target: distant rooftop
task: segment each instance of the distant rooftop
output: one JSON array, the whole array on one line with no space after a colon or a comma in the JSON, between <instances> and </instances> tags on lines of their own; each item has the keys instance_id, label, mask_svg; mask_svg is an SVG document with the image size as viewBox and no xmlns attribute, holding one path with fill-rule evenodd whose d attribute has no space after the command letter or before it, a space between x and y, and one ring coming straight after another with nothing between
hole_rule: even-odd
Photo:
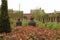
<instances>
[{"instance_id":1,"label":"distant rooftop","mask_svg":"<svg viewBox=\"0 0 60 40\"><path fill-rule=\"evenodd\" d=\"M60 13L60 11L55 11L56 13Z\"/></svg>"}]
</instances>

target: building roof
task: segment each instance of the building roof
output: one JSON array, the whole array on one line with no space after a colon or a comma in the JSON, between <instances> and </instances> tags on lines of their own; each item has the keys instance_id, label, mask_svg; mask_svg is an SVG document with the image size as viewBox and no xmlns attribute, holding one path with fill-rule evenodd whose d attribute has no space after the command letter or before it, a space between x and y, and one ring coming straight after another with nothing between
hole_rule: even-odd
<instances>
[{"instance_id":1,"label":"building roof","mask_svg":"<svg viewBox=\"0 0 60 40\"><path fill-rule=\"evenodd\" d=\"M60 11L55 11L56 13L60 13Z\"/></svg>"}]
</instances>

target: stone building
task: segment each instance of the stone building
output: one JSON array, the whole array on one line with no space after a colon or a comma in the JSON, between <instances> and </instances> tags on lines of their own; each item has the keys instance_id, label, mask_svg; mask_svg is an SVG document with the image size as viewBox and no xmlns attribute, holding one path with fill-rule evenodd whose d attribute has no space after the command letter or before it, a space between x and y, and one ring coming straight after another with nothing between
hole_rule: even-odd
<instances>
[{"instance_id":1,"label":"stone building","mask_svg":"<svg viewBox=\"0 0 60 40\"><path fill-rule=\"evenodd\" d=\"M55 11L56 14L52 13L47 13L48 19L47 21L50 22L48 21L53 22L60 22L60 11Z\"/></svg>"},{"instance_id":2,"label":"stone building","mask_svg":"<svg viewBox=\"0 0 60 40\"><path fill-rule=\"evenodd\" d=\"M47 17L48 18L43 18L41 22L45 23L46 22L60 22L60 11L56 11L51 13L46 13ZM31 13L27 13L29 14L23 14L28 18L26 19L30 19L32 16L32 14Z\"/></svg>"},{"instance_id":3,"label":"stone building","mask_svg":"<svg viewBox=\"0 0 60 40\"><path fill-rule=\"evenodd\" d=\"M28 14L22 14L29 20L32 16L32 14L30 13L26 13Z\"/></svg>"}]
</instances>

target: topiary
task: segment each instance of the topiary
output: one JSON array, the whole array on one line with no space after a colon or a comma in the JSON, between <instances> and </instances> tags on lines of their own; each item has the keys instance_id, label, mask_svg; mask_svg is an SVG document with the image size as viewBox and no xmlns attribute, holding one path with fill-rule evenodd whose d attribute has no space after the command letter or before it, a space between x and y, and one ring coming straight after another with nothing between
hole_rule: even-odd
<instances>
[{"instance_id":1,"label":"topiary","mask_svg":"<svg viewBox=\"0 0 60 40\"><path fill-rule=\"evenodd\" d=\"M8 12L7 1L8 0L2 0L1 11L1 23L2 27L1 25L2 28L2 32L10 33L11 31L9 19Z\"/></svg>"}]
</instances>

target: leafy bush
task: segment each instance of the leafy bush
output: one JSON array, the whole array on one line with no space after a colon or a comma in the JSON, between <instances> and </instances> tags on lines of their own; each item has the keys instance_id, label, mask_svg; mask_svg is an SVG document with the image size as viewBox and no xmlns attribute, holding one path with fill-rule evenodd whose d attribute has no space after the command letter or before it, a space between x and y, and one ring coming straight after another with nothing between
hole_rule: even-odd
<instances>
[{"instance_id":1,"label":"leafy bush","mask_svg":"<svg viewBox=\"0 0 60 40\"><path fill-rule=\"evenodd\" d=\"M13 22L12 26L16 26L16 22Z\"/></svg>"},{"instance_id":2,"label":"leafy bush","mask_svg":"<svg viewBox=\"0 0 60 40\"><path fill-rule=\"evenodd\" d=\"M45 26L50 28L54 25L53 24L52 22L47 22L49 23L45 23Z\"/></svg>"},{"instance_id":3,"label":"leafy bush","mask_svg":"<svg viewBox=\"0 0 60 40\"><path fill-rule=\"evenodd\" d=\"M36 24L37 27L40 28L44 28L45 26L43 23L37 20L35 20Z\"/></svg>"},{"instance_id":4,"label":"leafy bush","mask_svg":"<svg viewBox=\"0 0 60 40\"><path fill-rule=\"evenodd\" d=\"M27 26L28 25L28 21L26 20L25 20L22 22L22 26Z\"/></svg>"},{"instance_id":5,"label":"leafy bush","mask_svg":"<svg viewBox=\"0 0 60 40\"><path fill-rule=\"evenodd\" d=\"M10 20L10 25L12 26L16 26L16 24L15 20L11 19Z\"/></svg>"},{"instance_id":6,"label":"leafy bush","mask_svg":"<svg viewBox=\"0 0 60 40\"><path fill-rule=\"evenodd\" d=\"M56 29L60 28L60 24L59 23L49 22L44 24L46 25L44 26L51 28L52 30L56 30Z\"/></svg>"}]
</instances>

